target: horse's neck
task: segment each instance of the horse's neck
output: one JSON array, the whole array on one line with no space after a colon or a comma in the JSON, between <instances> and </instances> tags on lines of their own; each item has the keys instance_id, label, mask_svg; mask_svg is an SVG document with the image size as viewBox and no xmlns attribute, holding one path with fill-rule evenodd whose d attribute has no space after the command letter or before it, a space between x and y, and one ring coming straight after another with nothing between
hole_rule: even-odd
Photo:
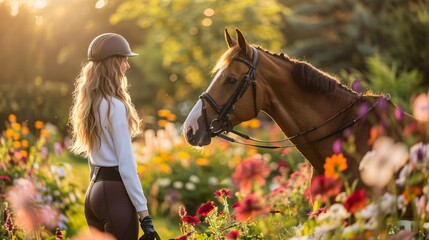
<instances>
[{"instance_id":1,"label":"horse's neck","mask_svg":"<svg viewBox=\"0 0 429 240\"><path fill-rule=\"evenodd\" d=\"M317 93L313 91L309 91L293 84L288 71L288 66L284 66L285 72L276 72L283 68L272 69L269 78L264 80L270 83L270 87L264 89L266 96L270 96L264 104L263 110L270 115L288 137L293 136L317 126L333 116L348 106L360 96L339 85L331 92L327 93ZM292 142L297 145L297 149L308 159L317 171L322 171L325 158L332 154L332 144L335 139L331 138L310 144L301 144L313 141L331 133L341 126L348 116L339 115L327 123L314 130L293 139ZM289 83L284 82L289 78Z\"/></svg>"}]
</instances>

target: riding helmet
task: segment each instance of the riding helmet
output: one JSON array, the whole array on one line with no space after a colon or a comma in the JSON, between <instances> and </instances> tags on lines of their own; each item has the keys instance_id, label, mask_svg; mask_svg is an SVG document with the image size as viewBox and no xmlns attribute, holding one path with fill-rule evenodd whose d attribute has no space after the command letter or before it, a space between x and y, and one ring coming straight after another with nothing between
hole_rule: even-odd
<instances>
[{"instance_id":1,"label":"riding helmet","mask_svg":"<svg viewBox=\"0 0 429 240\"><path fill-rule=\"evenodd\" d=\"M105 33L100 35L99 35L93 39L88 48L88 60L93 61L100 61L112 56L122 56L131 57L139 55L131 51L129 44L124 37L118 34L114 33Z\"/></svg>"}]
</instances>

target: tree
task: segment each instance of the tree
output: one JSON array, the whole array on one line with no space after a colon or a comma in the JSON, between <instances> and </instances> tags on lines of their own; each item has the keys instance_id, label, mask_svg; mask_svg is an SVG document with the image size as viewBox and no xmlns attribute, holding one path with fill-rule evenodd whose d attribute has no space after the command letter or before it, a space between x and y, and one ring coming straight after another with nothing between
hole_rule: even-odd
<instances>
[{"instance_id":1,"label":"tree","mask_svg":"<svg viewBox=\"0 0 429 240\"><path fill-rule=\"evenodd\" d=\"M207 87L210 81L210 69L223 52L227 49L223 35L225 27L231 30L238 28L244 32L249 41L259 44L270 50L279 51L283 42L279 29L281 19L280 14L282 10L276 1L258 0L236 0L232 1L222 0L217 1L209 0L194 1L190 0L165 1L157 0L127 0L120 5L116 13L111 19L113 23L119 23L125 20L134 20L138 22L141 28L146 30L145 42L139 51L142 55L135 59L136 65L144 71L145 80L138 82L139 86L133 85L133 90L141 93L139 99L153 102L152 108L158 104L177 109L182 110L179 114L186 115L192 103L196 100L198 95Z\"/></svg>"}]
</instances>

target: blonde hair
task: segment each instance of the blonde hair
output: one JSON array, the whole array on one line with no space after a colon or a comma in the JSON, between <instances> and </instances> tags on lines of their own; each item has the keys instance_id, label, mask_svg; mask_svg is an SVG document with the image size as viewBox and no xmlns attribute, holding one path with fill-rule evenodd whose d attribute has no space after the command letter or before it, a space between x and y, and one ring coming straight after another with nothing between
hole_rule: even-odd
<instances>
[{"instance_id":1,"label":"blonde hair","mask_svg":"<svg viewBox=\"0 0 429 240\"><path fill-rule=\"evenodd\" d=\"M73 93L73 100L68 122L71 126L71 141L70 149L74 154L82 155L86 157L93 148L100 144L100 134L102 129L99 108L101 102L103 98L109 101L114 97L122 101L126 108L129 129L132 137L140 133L140 120L128 92L128 87L127 78L120 72L120 66L125 57L114 56L101 61L89 61L81 70L81 72L77 78L75 85L75 89ZM110 104L108 110L108 115L110 112Z\"/></svg>"}]
</instances>

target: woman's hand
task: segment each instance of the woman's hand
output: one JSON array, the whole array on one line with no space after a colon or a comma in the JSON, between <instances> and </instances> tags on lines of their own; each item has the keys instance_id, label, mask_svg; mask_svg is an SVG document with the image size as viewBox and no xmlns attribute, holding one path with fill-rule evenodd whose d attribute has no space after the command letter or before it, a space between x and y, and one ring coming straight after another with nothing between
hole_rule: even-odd
<instances>
[{"instance_id":1,"label":"woman's hand","mask_svg":"<svg viewBox=\"0 0 429 240\"><path fill-rule=\"evenodd\" d=\"M141 219L140 220L140 225L144 233L142 237L139 238L139 240L161 240L161 239L156 231L152 222L152 219L150 215L147 215L147 216Z\"/></svg>"}]
</instances>

